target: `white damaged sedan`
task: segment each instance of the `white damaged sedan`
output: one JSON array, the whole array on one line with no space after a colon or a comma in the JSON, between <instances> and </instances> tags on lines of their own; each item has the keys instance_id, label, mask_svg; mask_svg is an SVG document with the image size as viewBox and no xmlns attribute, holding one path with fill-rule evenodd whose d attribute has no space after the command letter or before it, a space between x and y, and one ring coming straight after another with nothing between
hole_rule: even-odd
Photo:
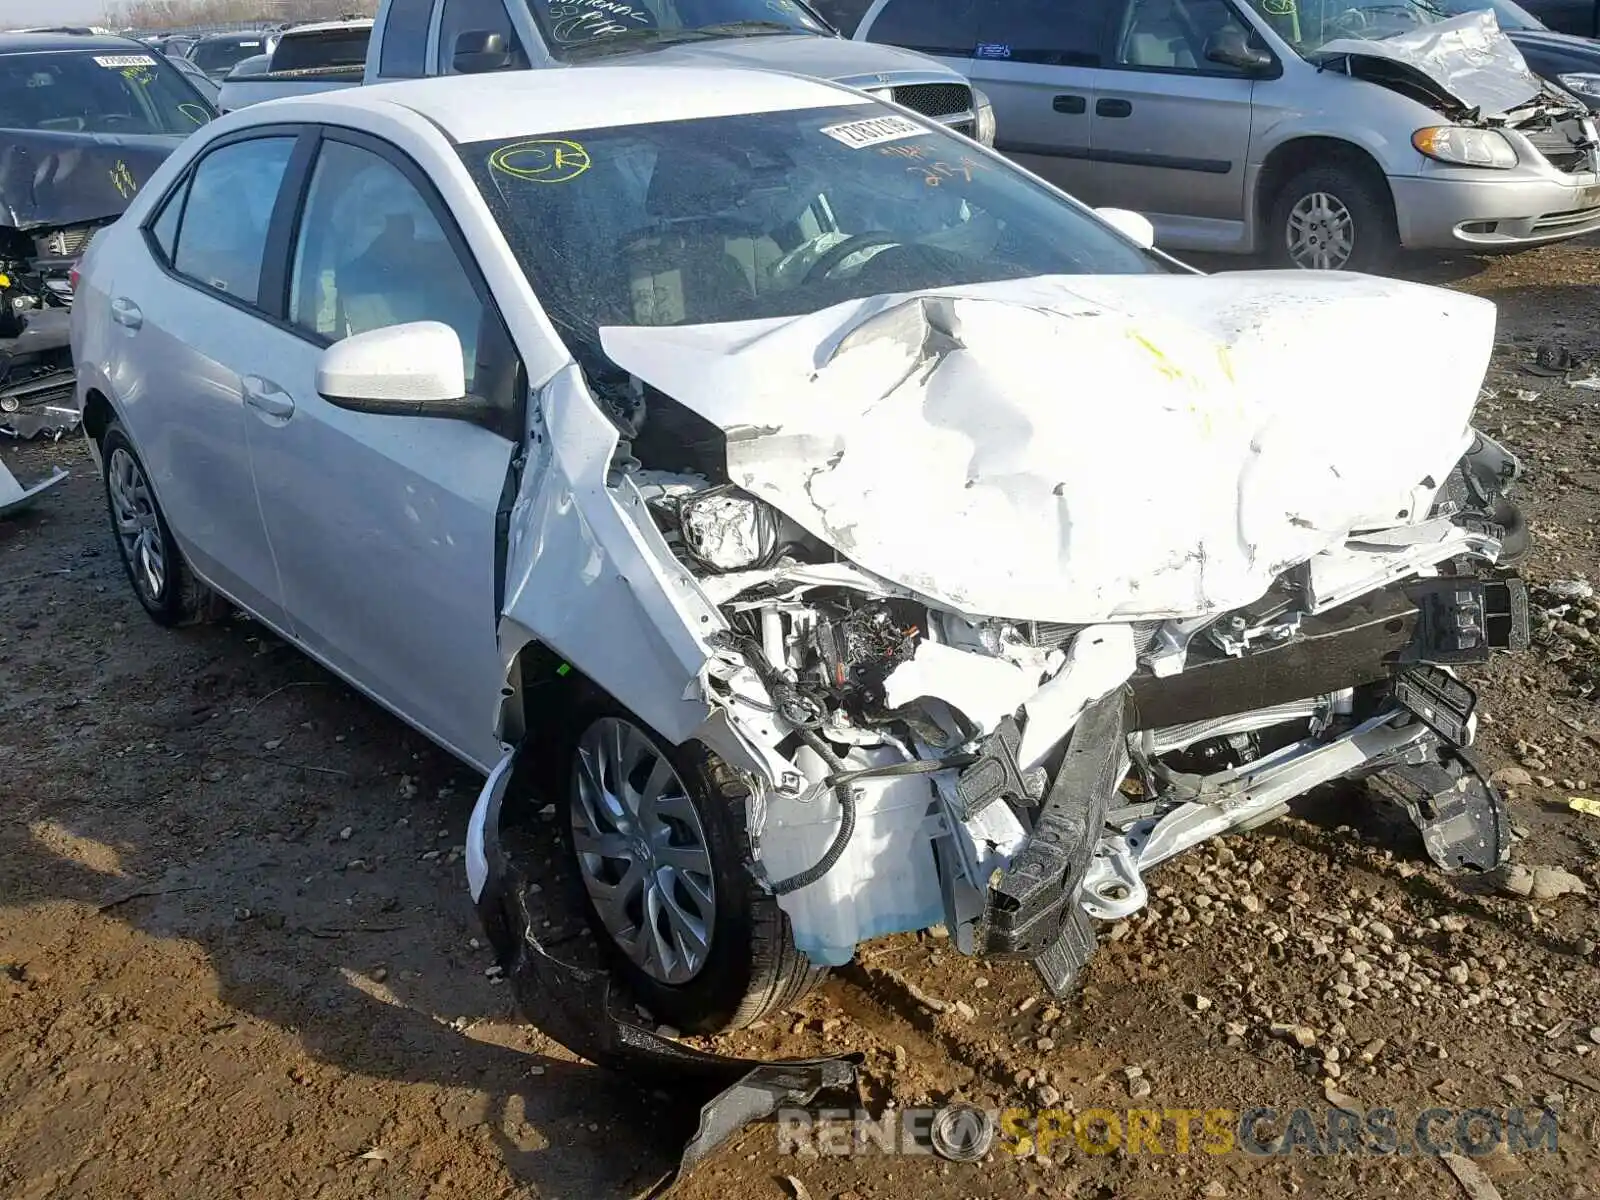
<instances>
[{"instance_id":1,"label":"white damaged sedan","mask_svg":"<svg viewBox=\"0 0 1600 1200\"><path fill-rule=\"evenodd\" d=\"M1095 925L1140 909L1152 866L1219 832L1261 824L1317 784L1361 777L1406 807L1441 866L1494 867L1509 844L1501 802L1471 760L1475 696L1454 670L1526 639L1524 593L1510 569L1529 536L1509 498L1517 460L1469 424L1493 340L1491 304L1427 287L1338 273L1197 275L1159 254L1132 213L1095 214L975 143L895 106L827 82L732 70L620 67L393 84L252 107L196 132L87 254L72 317L80 402L131 584L152 617L173 625L237 604L489 777L466 839L471 892L506 963L517 962L548 839L519 836L547 803L559 813L567 865L619 976L657 1017L698 1033L739 1026L787 1003L867 939L942 923L961 952L1028 959L1062 992L1095 946Z\"/></svg>"}]
</instances>

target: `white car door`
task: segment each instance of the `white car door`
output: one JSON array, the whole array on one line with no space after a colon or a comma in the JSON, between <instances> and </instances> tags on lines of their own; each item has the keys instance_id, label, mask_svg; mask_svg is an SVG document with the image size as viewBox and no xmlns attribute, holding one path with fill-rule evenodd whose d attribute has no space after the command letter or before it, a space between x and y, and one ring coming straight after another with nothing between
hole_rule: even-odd
<instances>
[{"instance_id":1,"label":"white car door","mask_svg":"<svg viewBox=\"0 0 1600 1200\"><path fill-rule=\"evenodd\" d=\"M493 733L498 695L496 519L507 481L525 382L503 322L452 219L420 169L387 143L355 132L327 130L312 164L299 224L285 248L288 266L281 324L248 381L257 398L246 424L259 500L294 634L309 650L462 757L486 770L500 757ZM353 412L333 405L316 392L317 364L326 346L353 334L419 320L440 320L456 329L463 345L469 390L484 397L505 397L505 433L461 421Z\"/></svg>"},{"instance_id":2,"label":"white car door","mask_svg":"<svg viewBox=\"0 0 1600 1200\"><path fill-rule=\"evenodd\" d=\"M143 247L136 247L109 285L110 314L126 343L120 354L118 389L122 412L179 546L200 576L273 625L283 623L280 588L255 495L246 439L247 363L258 361L263 342L276 332L259 307L272 214L296 144L296 129L268 128L220 142L205 154L155 212Z\"/></svg>"}]
</instances>

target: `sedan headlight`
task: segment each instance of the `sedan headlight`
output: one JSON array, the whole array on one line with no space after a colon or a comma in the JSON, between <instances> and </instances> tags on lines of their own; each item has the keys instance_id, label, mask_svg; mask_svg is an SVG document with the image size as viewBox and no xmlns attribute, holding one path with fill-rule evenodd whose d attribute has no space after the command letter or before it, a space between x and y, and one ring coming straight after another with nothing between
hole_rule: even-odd
<instances>
[{"instance_id":1,"label":"sedan headlight","mask_svg":"<svg viewBox=\"0 0 1600 1200\"><path fill-rule=\"evenodd\" d=\"M1509 169L1517 166L1517 155L1510 143L1498 131L1454 126L1420 128L1412 136L1412 144L1423 155L1447 164L1497 169Z\"/></svg>"},{"instance_id":2,"label":"sedan headlight","mask_svg":"<svg viewBox=\"0 0 1600 1200\"><path fill-rule=\"evenodd\" d=\"M992 147L995 141L996 123L993 107L987 95L974 87L972 91L973 109L976 117L974 135L975 139L984 145Z\"/></svg>"},{"instance_id":3,"label":"sedan headlight","mask_svg":"<svg viewBox=\"0 0 1600 1200\"><path fill-rule=\"evenodd\" d=\"M683 499L678 510L680 532L686 552L698 563L713 572L728 572L759 567L769 562L779 549L782 517L767 504L730 486L710 489Z\"/></svg>"},{"instance_id":4,"label":"sedan headlight","mask_svg":"<svg viewBox=\"0 0 1600 1200\"><path fill-rule=\"evenodd\" d=\"M1587 101L1600 102L1600 74L1592 73L1574 73L1557 76L1557 80L1564 88Z\"/></svg>"}]
</instances>

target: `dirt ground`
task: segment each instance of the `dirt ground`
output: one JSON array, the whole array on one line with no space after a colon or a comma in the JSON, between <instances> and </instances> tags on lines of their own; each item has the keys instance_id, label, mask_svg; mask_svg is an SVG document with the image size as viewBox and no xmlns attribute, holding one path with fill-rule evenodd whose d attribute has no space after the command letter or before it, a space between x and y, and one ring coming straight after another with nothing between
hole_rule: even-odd
<instances>
[{"instance_id":1,"label":"dirt ground","mask_svg":"<svg viewBox=\"0 0 1600 1200\"><path fill-rule=\"evenodd\" d=\"M5 464L26 481L59 464L73 473L31 513L0 528L0 1197L541 1198L634 1196L668 1172L687 1129L685 1106L582 1063L516 1018L468 902L459 845L478 782L441 752L246 619L170 634L144 618L119 568L92 464L76 436L55 444L0 445ZM1434 870L1409 826L1359 788L1330 789L1257 834L1229 837L1160 868L1152 910L1110 930L1077 998L1053 1003L1025 965L971 962L932 934L875 943L797 1011L721 1041L720 1050L775 1056L849 1048L865 1054L861 1099L872 1109L952 1101L1065 1109L1327 1107L1329 1099L1412 1114L1431 1107L1550 1107L1559 1114L1559 1149L1479 1160L1504 1200L1600 1195L1600 918L1600 817L1570 810L1568 796L1600 797L1600 631L1593 599L1564 608L1536 589L1538 646L1480 672L1483 753L1511 789L1519 863L1565 867L1591 890L1538 902ZM1085 1154L1068 1139L1042 1158L995 1153L976 1165L877 1154L845 1159L782 1153L771 1125L747 1129L681 1185L684 1200L797 1196L829 1200L990 1197L1471 1196L1433 1157L1210 1154ZM1537 585L1600 573L1600 392L1524 370L1543 345L1593 360L1570 379L1600 375L1600 247L1583 244L1505 259L1413 265L1414 276L1483 294L1501 305L1499 346L1479 422L1525 457L1523 500L1538 540L1525 574Z\"/></svg>"}]
</instances>

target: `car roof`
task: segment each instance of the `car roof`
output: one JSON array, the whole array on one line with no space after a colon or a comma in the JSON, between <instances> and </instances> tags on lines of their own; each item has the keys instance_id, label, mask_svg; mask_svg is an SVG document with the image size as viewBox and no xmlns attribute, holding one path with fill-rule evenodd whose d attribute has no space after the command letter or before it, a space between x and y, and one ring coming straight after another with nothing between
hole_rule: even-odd
<instances>
[{"instance_id":1,"label":"car roof","mask_svg":"<svg viewBox=\"0 0 1600 1200\"><path fill-rule=\"evenodd\" d=\"M304 120L326 120L328 109L391 110L398 106L420 115L458 143L707 117L858 104L868 99L860 93L822 80L779 72L722 67L620 65L568 70L524 70L372 85L268 102L240 110L265 122L289 119L293 108L315 108Z\"/></svg>"},{"instance_id":2,"label":"car roof","mask_svg":"<svg viewBox=\"0 0 1600 1200\"><path fill-rule=\"evenodd\" d=\"M202 36L196 40L200 43L212 43L228 41L261 41L277 31L264 28L263 30L241 30L222 33L215 33Z\"/></svg>"},{"instance_id":3,"label":"car roof","mask_svg":"<svg viewBox=\"0 0 1600 1200\"><path fill-rule=\"evenodd\" d=\"M0 54L29 52L78 50L127 51L131 46L147 53L151 48L133 39L110 35L96 35L45 33L16 33L0 32Z\"/></svg>"}]
</instances>

